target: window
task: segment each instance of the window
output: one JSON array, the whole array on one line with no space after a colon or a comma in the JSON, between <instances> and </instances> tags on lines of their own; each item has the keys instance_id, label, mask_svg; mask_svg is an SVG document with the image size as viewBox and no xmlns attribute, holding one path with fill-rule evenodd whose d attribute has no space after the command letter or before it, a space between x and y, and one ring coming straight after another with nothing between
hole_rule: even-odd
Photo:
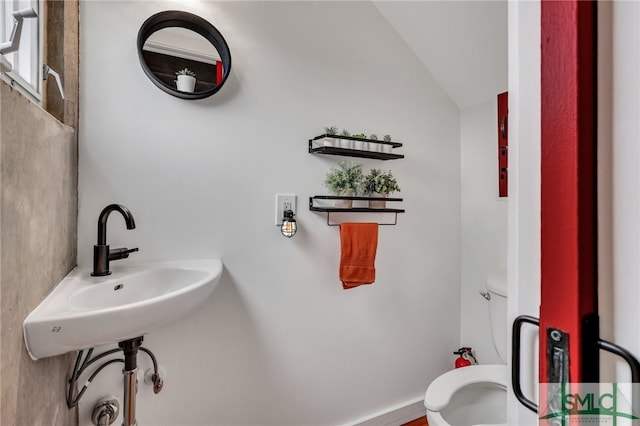
<instances>
[{"instance_id":1,"label":"window","mask_svg":"<svg viewBox=\"0 0 640 426\"><path fill-rule=\"evenodd\" d=\"M0 4L0 47L6 47L10 45L16 22L22 21L20 34L15 34L14 39L20 37L18 50L2 55L2 73L24 89L37 101L41 103L42 95L42 33L43 26L41 17L42 9L41 1L35 0L2 0ZM17 20L14 15L19 15Z\"/></svg>"}]
</instances>

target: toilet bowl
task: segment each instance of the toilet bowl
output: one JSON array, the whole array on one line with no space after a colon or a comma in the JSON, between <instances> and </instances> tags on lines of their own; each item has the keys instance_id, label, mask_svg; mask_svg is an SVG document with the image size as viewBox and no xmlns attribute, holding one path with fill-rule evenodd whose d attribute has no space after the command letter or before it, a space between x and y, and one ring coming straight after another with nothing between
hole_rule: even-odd
<instances>
[{"instance_id":1,"label":"toilet bowl","mask_svg":"<svg viewBox=\"0 0 640 426\"><path fill-rule=\"evenodd\" d=\"M427 387L424 404L427 409L427 418L429 426L469 426L492 425L506 425L506 406L507 368L505 364L496 365L473 365L448 371L437 378ZM506 357L506 284L505 273L487 276L486 283L488 292L482 294L489 302L489 320L493 342L500 359L504 362Z\"/></svg>"},{"instance_id":2,"label":"toilet bowl","mask_svg":"<svg viewBox=\"0 0 640 426\"><path fill-rule=\"evenodd\" d=\"M435 379L429 386L425 395L425 405L427 409L427 418L429 426L450 426L506 425L506 400L507 372L506 365L474 365L449 371Z\"/></svg>"}]
</instances>

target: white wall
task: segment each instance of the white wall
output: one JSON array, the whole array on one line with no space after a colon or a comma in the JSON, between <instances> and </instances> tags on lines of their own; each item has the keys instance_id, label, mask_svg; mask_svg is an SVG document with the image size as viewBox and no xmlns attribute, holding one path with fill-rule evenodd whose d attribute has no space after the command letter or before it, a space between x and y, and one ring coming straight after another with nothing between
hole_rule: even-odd
<instances>
[{"instance_id":1,"label":"white wall","mask_svg":"<svg viewBox=\"0 0 640 426\"><path fill-rule=\"evenodd\" d=\"M640 314L638 307L640 300L640 271L638 259L640 259L640 179L640 150L638 144L640 136L640 125L637 118L640 113L640 83L637 78L640 71L640 4L633 2L610 2L598 6L599 59L598 146L599 190L598 196L599 210L599 306L601 337L626 348L640 360L640 337L637 331L640 324ZM604 382L630 382L629 367L617 357L602 355Z\"/></svg>"},{"instance_id":2,"label":"white wall","mask_svg":"<svg viewBox=\"0 0 640 426\"><path fill-rule=\"evenodd\" d=\"M479 362L483 364L503 363L495 349L491 335L487 301L478 292L486 290L485 278L489 275L506 270L507 218L508 198L499 198L497 180L497 100L461 110L461 346L470 346L474 348Z\"/></svg>"},{"instance_id":3,"label":"white wall","mask_svg":"<svg viewBox=\"0 0 640 426\"><path fill-rule=\"evenodd\" d=\"M540 290L540 3L536 2L509 2L509 194L508 217L508 322L510 330L516 316L521 315L539 316ZM529 325L523 330L522 343L522 388L526 396L535 401L537 397L537 357L531 354L537 354L537 329ZM537 416L519 403L510 391L508 397L507 425L538 425Z\"/></svg>"},{"instance_id":4,"label":"white wall","mask_svg":"<svg viewBox=\"0 0 640 426\"><path fill-rule=\"evenodd\" d=\"M459 114L457 108L369 2L90 2L81 2L80 165L78 259L80 267L90 267L99 210L113 201L129 206L139 227L128 232L119 218L110 218L108 240L112 246L140 246L140 251L124 262L152 259L220 257L225 265L225 275L213 295L191 316L145 336L145 345L154 351L168 376L162 393L154 396L148 386L139 386L138 423L148 425L341 424L422 396L428 383L451 366L451 350L459 345L460 255L460 185ZM391 168L401 184L406 213L399 216L397 226L380 227L376 284L344 292L338 279L339 229L325 225L326 217L306 209L308 196L327 192L322 185L325 172L340 159L309 156L306 142L327 124L375 134L390 133L403 142L406 159L384 163L365 160L365 167ZM146 78L139 65L135 45L138 28L147 17L161 10L186 9L211 21L224 35L231 49L234 67L226 86L214 97L200 101L184 101L161 92ZM273 222L274 193L297 193L299 233L291 240L282 237ZM104 370L84 396L79 424L89 426L88 413L97 399L112 394L122 396L119 366ZM150 365L142 356L141 371Z\"/></svg>"}]
</instances>

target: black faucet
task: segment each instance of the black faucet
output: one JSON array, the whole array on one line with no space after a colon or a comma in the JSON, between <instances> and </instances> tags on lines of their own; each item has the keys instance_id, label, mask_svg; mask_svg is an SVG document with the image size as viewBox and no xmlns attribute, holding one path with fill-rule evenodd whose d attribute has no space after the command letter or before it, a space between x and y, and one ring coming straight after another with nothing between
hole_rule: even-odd
<instances>
[{"instance_id":1,"label":"black faucet","mask_svg":"<svg viewBox=\"0 0 640 426\"><path fill-rule=\"evenodd\" d=\"M93 276L103 276L110 275L109 265L109 261L123 259L128 257L130 253L138 251L138 248L129 249L125 248L121 248L110 250L106 242L107 224L107 219L112 211L117 211L122 214L125 220L127 229L135 229L135 222L132 214L126 207L118 204L111 204L104 208L100 214L98 221L98 237L97 245L94 245L93 272L90 274Z\"/></svg>"}]
</instances>

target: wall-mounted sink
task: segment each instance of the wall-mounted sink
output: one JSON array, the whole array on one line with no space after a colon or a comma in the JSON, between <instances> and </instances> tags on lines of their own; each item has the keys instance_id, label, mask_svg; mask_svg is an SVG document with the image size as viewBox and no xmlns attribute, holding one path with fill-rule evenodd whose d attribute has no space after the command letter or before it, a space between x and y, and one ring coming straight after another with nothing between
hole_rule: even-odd
<instances>
[{"instance_id":1,"label":"wall-mounted sink","mask_svg":"<svg viewBox=\"0 0 640 426\"><path fill-rule=\"evenodd\" d=\"M154 328L182 317L204 302L218 284L224 267L219 259L210 259L122 265L113 269L111 275L100 277L91 276L91 270L75 268L24 320L24 334L27 349L33 360L109 343L122 341L144 335Z\"/></svg>"}]
</instances>

